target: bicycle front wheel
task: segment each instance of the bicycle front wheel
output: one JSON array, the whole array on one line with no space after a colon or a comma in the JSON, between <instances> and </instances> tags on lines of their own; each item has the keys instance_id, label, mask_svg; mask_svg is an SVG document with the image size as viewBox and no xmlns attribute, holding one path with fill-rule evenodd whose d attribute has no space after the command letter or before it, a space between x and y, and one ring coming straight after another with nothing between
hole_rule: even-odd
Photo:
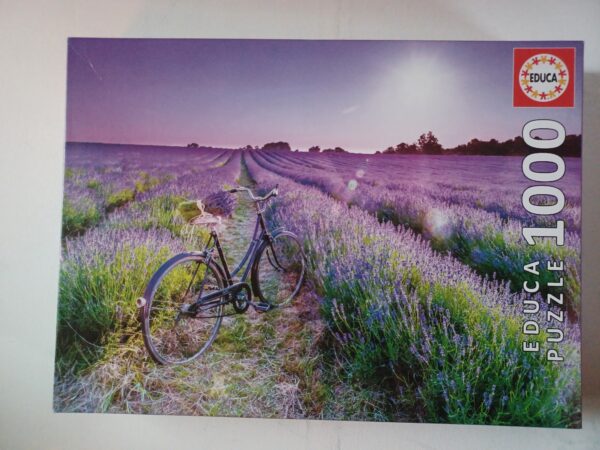
<instances>
[{"instance_id":1,"label":"bicycle front wheel","mask_svg":"<svg viewBox=\"0 0 600 450\"><path fill-rule=\"evenodd\" d=\"M189 308L207 295L216 293L226 286L220 271L214 262L207 263L203 255L191 254L179 254L163 264L154 275L146 289L144 296L146 303L142 311L142 328L145 344L152 358L160 364L182 364L197 358L207 350L216 337L223 318L223 297L217 296L199 307L196 314L189 314Z\"/></svg>"},{"instance_id":2,"label":"bicycle front wheel","mask_svg":"<svg viewBox=\"0 0 600 450\"><path fill-rule=\"evenodd\" d=\"M290 303L299 292L305 276L306 266L306 259L300 242L296 235L288 231L282 231L272 236L271 241L263 243L257 253L257 257L252 269L252 284L254 293L263 301L274 306L283 306Z\"/></svg>"}]
</instances>

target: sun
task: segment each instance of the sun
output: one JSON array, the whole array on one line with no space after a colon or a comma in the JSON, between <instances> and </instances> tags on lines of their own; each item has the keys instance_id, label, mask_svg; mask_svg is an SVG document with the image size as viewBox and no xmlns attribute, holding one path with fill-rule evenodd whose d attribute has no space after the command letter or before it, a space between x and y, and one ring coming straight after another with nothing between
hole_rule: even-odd
<instances>
[{"instance_id":1,"label":"sun","mask_svg":"<svg viewBox=\"0 0 600 450\"><path fill-rule=\"evenodd\" d=\"M421 55L412 57L400 63L393 70L394 74L392 78L397 96L403 101L416 107L434 104L439 108L443 104L450 104L455 95L455 79L453 67L435 56L431 55Z\"/></svg>"},{"instance_id":2,"label":"sun","mask_svg":"<svg viewBox=\"0 0 600 450\"><path fill-rule=\"evenodd\" d=\"M381 79L381 83L374 100L381 110L401 116L405 122L416 117L426 117L430 118L436 115L436 112L445 111L461 103L460 97L459 69L456 65L436 55L422 55L409 56L390 65Z\"/></svg>"}]
</instances>

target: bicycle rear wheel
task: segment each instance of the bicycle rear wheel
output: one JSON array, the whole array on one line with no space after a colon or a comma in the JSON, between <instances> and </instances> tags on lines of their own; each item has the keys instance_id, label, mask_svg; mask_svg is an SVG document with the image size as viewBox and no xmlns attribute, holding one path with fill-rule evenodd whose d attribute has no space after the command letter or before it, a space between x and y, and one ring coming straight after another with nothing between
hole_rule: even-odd
<instances>
[{"instance_id":1,"label":"bicycle rear wheel","mask_svg":"<svg viewBox=\"0 0 600 450\"><path fill-rule=\"evenodd\" d=\"M142 330L146 347L154 360L161 364L182 364L197 358L207 350L216 337L223 318L223 297L217 296L198 309L196 315L189 314L188 308L206 295L220 291L226 286L220 271L214 262L207 263L203 255L181 254L172 258L161 266L152 278L146 289L144 296L146 303L142 310Z\"/></svg>"},{"instance_id":2,"label":"bicycle rear wheel","mask_svg":"<svg viewBox=\"0 0 600 450\"><path fill-rule=\"evenodd\" d=\"M289 304L298 293L304 280L306 265L305 255L299 240L296 235L288 231L282 231L272 236L271 242L263 243L257 253L257 257L252 269L252 285L254 293L263 301L277 307Z\"/></svg>"}]
</instances>

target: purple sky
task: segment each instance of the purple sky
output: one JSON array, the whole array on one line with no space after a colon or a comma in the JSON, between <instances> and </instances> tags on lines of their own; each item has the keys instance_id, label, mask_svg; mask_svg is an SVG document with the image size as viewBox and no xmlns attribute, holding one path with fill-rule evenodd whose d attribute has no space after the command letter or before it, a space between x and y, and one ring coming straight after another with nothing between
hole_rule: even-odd
<instances>
[{"instance_id":1,"label":"purple sky","mask_svg":"<svg viewBox=\"0 0 600 450\"><path fill-rule=\"evenodd\" d=\"M302 150L317 144L322 148L340 146L351 151L372 152L403 142L414 142L421 133L432 130L444 147L454 146L475 137L505 139L520 135L524 122L536 118L549 118L561 121L570 133L581 133L581 86L577 79L576 108L512 108L512 47L549 47L550 43L478 42L243 40L73 39L68 42L67 141L176 145L194 142L204 145L232 147L283 140ZM577 47L577 78L583 73L582 48L579 43L561 42L553 46Z\"/></svg>"}]
</instances>

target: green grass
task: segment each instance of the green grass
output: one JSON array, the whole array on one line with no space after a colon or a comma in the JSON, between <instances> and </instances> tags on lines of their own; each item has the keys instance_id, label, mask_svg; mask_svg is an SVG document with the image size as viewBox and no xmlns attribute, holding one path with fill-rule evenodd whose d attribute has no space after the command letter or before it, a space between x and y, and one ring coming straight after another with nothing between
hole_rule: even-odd
<instances>
[{"instance_id":1,"label":"green grass","mask_svg":"<svg viewBox=\"0 0 600 450\"><path fill-rule=\"evenodd\" d=\"M197 250L203 248L209 236L209 230L204 227L188 225L179 215L177 207L184 199L181 197L173 195L159 195L144 201L134 201L130 206L132 214L128 217L126 221L113 221L109 226L117 228L139 228L144 230L157 229L165 229L169 231L173 237L180 238L188 250Z\"/></svg>"},{"instance_id":2,"label":"green grass","mask_svg":"<svg viewBox=\"0 0 600 450\"><path fill-rule=\"evenodd\" d=\"M136 193L142 193L147 191L159 185L161 181L158 177L154 177L150 175L146 172L140 172L139 178L135 183L135 189Z\"/></svg>"},{"instance_id":3,"label":"green grass","mask_svg":"<svg viewBox=\"0 0 600 450\"><path fill-rule=\"evenodd\" d=\"M86 184L87 189L88 188L96 191L99 192L101 191L102 186L99 180L94 179L90 179Z\"/></svg>"},{"instance_id":4,"label":"green grass","mask_svg":"<svg viewBox=\"0 0 600 450\"><path fill-rule=\"evenodd\" d=\"M132 248L124 245L111 262L101 258L82 263L76 259L64 261L61 268L59 283L58 334L57 347L57 366L60 372L66 369L78 371L89 366L99 359L110 347L124 342L139 329L135 299L141 295L151 275L171 255L168 248L155 251L143 246Z\"/></svg>"},{"instance_id":5,"label":"green grass","mask_svg":"<svg viewBox=\"0 0 600 450\"><path fill-rule=\"evenodd\" d=\"M75 236L82 233L87 229L96 225L100 222L103 217L102 213L101 213L93 202L80 201L77 207L70 202L66 197L63 202L62 221L62 231L63 237L70 236Z\"/></svg>"},{"instance_id":6,"label":"green grass","mask_svg":"<svg viewBox=\"0 0 600 450\"><path fill-rule=\"evenodd\" d=\"M124 188L124 189L108 194L106 198L106 208L107 212L111 212L116 209L134 200L135 196L135 190L128 188Z\"/></svg>"}]
</instances>

